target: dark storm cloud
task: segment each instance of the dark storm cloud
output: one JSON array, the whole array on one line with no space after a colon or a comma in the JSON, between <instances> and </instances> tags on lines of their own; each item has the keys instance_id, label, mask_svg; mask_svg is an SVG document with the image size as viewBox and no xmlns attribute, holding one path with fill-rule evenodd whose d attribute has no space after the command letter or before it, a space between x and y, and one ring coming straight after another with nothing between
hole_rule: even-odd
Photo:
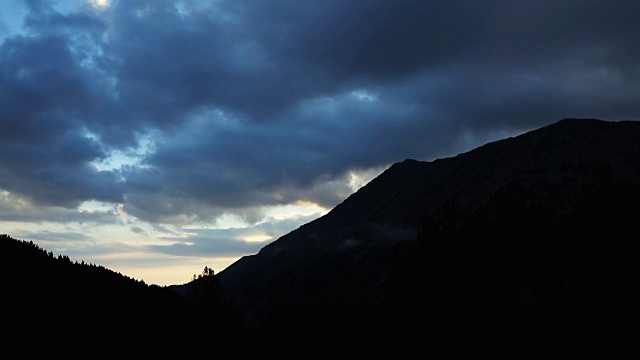
<instances>
[{"instance_id":1,"label":"dark storm cloud","mask_svg":"<svg viewBox=\"0 0 640 360\"><path fill-rule=\"evenodd\" d=\"M96 35L95 21L87 16L73 15L66 17L43 7L42 2L30 2L32 12L25 20L25 24L31 31L30 35L19 35L7 38L0 45L0 184L0 188L20 194L37 202L73 207L86 200L118 201L122 198L116 174L96 170L88 162L105 158L106 148L88 137L93 116L100 113L103 93L100 89L104 80L93 69L84 65L90 59L84 46L87 36Z\"/></svg>"},{"instance_id":2,"label":"dark storm cloud","mask_svg":"<svg viewBox=\"0 0 640 360\"><path fill-rule=\"evenodd\" d=\"M230 210L258 219L261 206L305 200L332 207L344 198L344 182L350 171L382 167L407 158L430 160L464 151L488 141L529 130L568 117L595 117L611 120L640 118L640 51L638 46L640 5L633 1L522 1L462 2L356 0L175 2L163 1L113 1L108 9L96 12L88 7L63 14L36 1L27 1L29 12L25 19L26 34L6 37L0 45L0 188L41 202L70 206L89 199L123 203L126 212L145 220L171 223L210 219ZM146 137L154 144L142 162L111 170L99 170L91 164L107 160L112 150L131 151ZM336 185L334 192L327 190L326 183Z\"/></svg>"},{"instance_id":3,"label":"dark storm cloud","mask_svg":"<svg viewBox=\"0 0 640 360\"><path fill-rule=\"evenodd\" d=\"M271 44L271 50L280 61L309 69L315 69L319 75L331 75L343 81L363 77L374 82L410 74L426 66L440 63L465 49L473 40L474 29L481 25L482 18L476 15L480 6L429 1L401 1L397 2L381 1L311 1L301 5L294 1L278 0L255 4L250 1L233 2L263 31L257 32L263 42Z\"/></svg>"}]
</instances>

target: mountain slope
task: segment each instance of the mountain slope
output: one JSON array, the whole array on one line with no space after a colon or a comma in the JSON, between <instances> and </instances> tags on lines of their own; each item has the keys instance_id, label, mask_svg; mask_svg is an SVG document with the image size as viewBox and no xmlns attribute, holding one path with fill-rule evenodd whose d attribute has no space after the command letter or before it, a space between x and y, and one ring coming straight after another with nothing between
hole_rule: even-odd
<instances>
[{"instance_id":1,"label":"mountain slope","mask_svg":"<svg viewBox=\"0 0 640 360\"><path fill-rule=\"evenodd\" d=\"M380 295L380 286L388 276L390 256L393 248L413 241L423 217L436 211L446 200L453 200L468 211L480 207L499 189L510 188L529 193L541 201L560 207L572 196L580 185L608 172L617 180L639 182L640 175L640 122L630 121L609 122L595 119L566 119L519 136L490 143L458 156L427 162L408 160L395 164L324 216L295 230L266 246L256 255L244 257L218 274L228 298L247 314L251 315L275 301L292 301L329 293L346 293Z\"/></svg>"},{"instance_id":2,"label":"mountain slope","mask_svg":"<svg viewBox=\"0 0 640 360\"><path fill-rule=\"evenodd\" d=\"M4 332L0 345L2 359L44 358L58 352L68 359L104 358L135 357L143 358L150 357L160 358L183 357L186 351L192 357L211 356L213 347L227 347L240 357L252 355L249 349L239 348L240 339L250 337L241 318L226 305L212 276L202 277L189 283L191 292L183 296L166 287L146 284L98 265L73 262L66 256L55 257L34 243L16 239L0 233L0 283L3 289ZM200 343L207 343L208 347L202 347Z\"/></svg>"}]
</instances>

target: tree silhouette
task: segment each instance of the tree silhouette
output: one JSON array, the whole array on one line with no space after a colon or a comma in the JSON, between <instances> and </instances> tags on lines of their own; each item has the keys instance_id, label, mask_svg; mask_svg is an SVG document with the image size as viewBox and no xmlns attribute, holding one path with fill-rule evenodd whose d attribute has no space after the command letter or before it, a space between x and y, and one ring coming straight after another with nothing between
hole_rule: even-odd
<instances>
[{"instance_id":1,"label":"tree silhouette","mask_svg":"<svg viewBox=\"0 0 640 360\"><path fill-rule=\"evenodd\" d=\"M193 279L189 284L186 294L187 299L196 306L208 307L211 306L220 306L224 304L224 299L223 297L224 293L222 285L217 278L213 269L205 266L201 274L196 275L194 274Z\"/></svg>"}]
</instances>

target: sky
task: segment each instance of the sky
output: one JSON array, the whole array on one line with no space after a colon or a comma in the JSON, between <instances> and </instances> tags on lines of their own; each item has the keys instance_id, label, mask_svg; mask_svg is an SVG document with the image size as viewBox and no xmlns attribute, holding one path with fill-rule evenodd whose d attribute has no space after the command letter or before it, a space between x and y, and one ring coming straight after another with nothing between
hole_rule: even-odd
<instances>
[{"instance_id":1,"label":"sky","mask_svg":"<svg viewBox=\"0 0 640 360\"><path fill-rule=\"evenodd\" d=\"M219 272L244 255L254 254L271 241L321 216L394 163L409 159L428 161L451 156L567 118L595 118L611 120L640 120L640 3L634 1L566 0L421 1L401 0L183 0L1 0L0 5L0 233L34 242L49 252L70 256L71 260L100 265L151 285L185 284L206 266Z\"/></svg>"}]
</instances>

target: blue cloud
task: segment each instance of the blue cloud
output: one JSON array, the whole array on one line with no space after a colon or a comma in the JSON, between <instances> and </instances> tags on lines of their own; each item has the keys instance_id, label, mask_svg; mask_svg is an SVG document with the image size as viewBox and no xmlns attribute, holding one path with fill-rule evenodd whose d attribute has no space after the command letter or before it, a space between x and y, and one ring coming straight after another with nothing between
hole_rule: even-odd
<instances>
[{"instance_id":1,"label":"blue cloud","mask_svg":"<svg viewBox=\"0 0 640 360\"><path fill-rule=\"evenodd\" d=\"M126 212L151 222L209 220L229 211L257 219L260 207L304 200L330 207L342 200L344 187L336 186L333 192L322 184L345 182L350 171L383 167L406 158L426 159L452 155L503 134L514 134L567 117L597 117L607 119L631 119L640 116L637 33L640 25L630 14L636 13L639 5L631 1L564 3L545 1L528 4L502 1L484 4L405 1L399 4L382 1L251 1L185 2L149 1L114 1L101 12L82 6L63 12L46 2L24 1L23 33L10 33L7 25L0 46L0 189L42 204L73 208L87 199L123 204ZM142 139L150 144L136 162L101 170L95 166L115 152L130 153L141 147Z\"/></svg>"}]
</instances>

